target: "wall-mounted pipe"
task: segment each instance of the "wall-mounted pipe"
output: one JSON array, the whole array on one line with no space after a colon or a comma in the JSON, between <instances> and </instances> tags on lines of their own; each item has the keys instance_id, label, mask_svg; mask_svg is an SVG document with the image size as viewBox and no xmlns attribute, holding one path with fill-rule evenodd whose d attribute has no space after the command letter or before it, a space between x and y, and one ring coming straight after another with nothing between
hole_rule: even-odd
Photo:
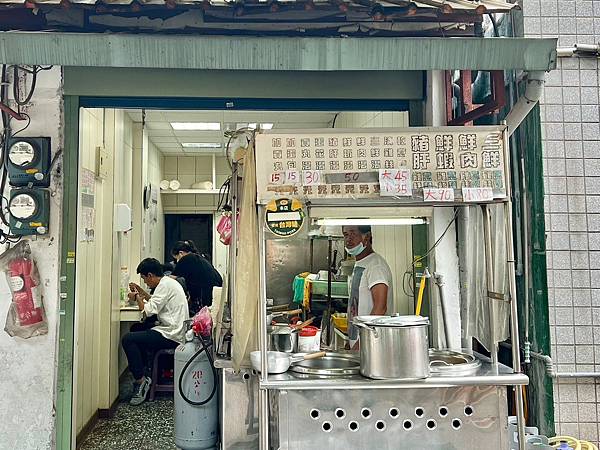
<instances>
[{"instance_id":1,"label":"wall-mounted pipe","mask_svg":"<svg viewBox=\"0 0 600 450\"><path fill-rule=\"evenodd\" d=\"M555 365L553 359L548 355L546 355L531 351L530 354L532 358L544 362L546 367L546 373L550 378L555 379L566 379L589 378L600 378L600 372L556 372ZM503 342L500 345L506 348L512 348L511 344Z\"/></svg>"},{"instance_id":2,"label":"wall-mounted pipe","mask_svg":"<svg viewBox=\"0 0 600 450\"><path fill-rule=\"evenodd\" d=\"M508 135L511 136L535 106L540 99L542 94L545 81L545 72L541 71L532 71L527 73L527 82L525 92L513 107L505 119L508 127Z\"/></svg>"},{"instance_id":3,"label":"wall-mounted pipe","mask_svg":"<svg viewBox=\"0 0 600 450\"><path fill-rule=\"evenodd\" d=\"M557 57L570 57L577 56L581 57L598 58L600 55L600 44L575 44L570 47L557 47Z\"/></svg>"}]
</instances>

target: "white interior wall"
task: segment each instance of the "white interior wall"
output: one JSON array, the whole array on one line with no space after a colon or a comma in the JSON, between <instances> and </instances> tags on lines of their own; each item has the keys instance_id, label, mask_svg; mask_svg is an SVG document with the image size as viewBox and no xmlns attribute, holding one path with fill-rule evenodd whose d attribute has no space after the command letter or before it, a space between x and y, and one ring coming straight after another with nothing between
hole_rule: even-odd
<instances>
[{"instance_id":1,"label":"white interior wall","mask_svg":"<svg viewBox=\"0 0 600 450\"><path fill-rule=\"evenodd\" d=\"M132 149L132 122L121 112L113 110L91 109L82 109L80 115L80 170L96 170L97 148L102 145L111 157L106 178L102 180L97 178L95 183L96 195L95 203L96 213L94 242L77 242L78 260L76 278L76 320L75 359L77 368L75 390L75 433L79 433L94 416L99 409L109 409L118 396L118 361L120 332L119 311L119 278L121 264L128 252L129 240L127 236L113 232L113 212L115 203L128 203L131 198L130 172Z\"/></svg>"},{"instance_id":2,"label":"white interior wall","mask_svg":"<svg viewBox=\"0 0 600 450\"><path fill-rule=\"evenodd\" d=\"M59 297L58 275L59 271L62 206L62 179L55 172L50 183L54 195L51 199L49 234L45 237L31 240L32 255L36 260L43 288L43 300L48 322L48 334L27 339L13 338L0 329L0 371L2 378L0 385L0 449L43 450L52 448L54 429L54 407L57 360L57 344ZM52 154L63 148L63 132L61 112L62 81L60 68L56 67L51 70L40 72L37 79L37 86L32 100L34 105L25 109L31 118L28 128L21 133L22 137L50 136L52 141ZM0 320L4 323L10 304L11 296L4 274L0 274ZM13 121L15 131L22 127L21 123Z\"/></svg>"},{"instance_id":3,"label":"white interior wall","mask_svg":"<svg viewBox=\"0 0 600 450\"><path fill-rule=\"evenodd\" d=\"M103 146L110 156L108 174L105 179L95 178L95 193L95 239L91 242L77 242L78 263L76 270L76 334L75 341L76 379L75 402L75 434L79 433L94 416L99 409L109 409L118 397L119 390L120 314L119 292L120 268L129 258L131 239L129 234L113 232L114 203L132 203L132 187L133 123L121 110L82 109L80 115L80 169L96 171L97 147Z\"/></svg>"},{"instance_id":4,"label":"white interior wall","mask_svg":"<svg viewBox=\"0 0 600 450\"><path fill-rule=\"evenodd\" d=\"M79 433L96 412L99 406L101 361L101 340L110 336L109 322L103 317L102 292L103 276L105 272L103 262L102 242L104 235L104 221L102 217L104 196L103 181L95 179L95 239L90 242L80 242L78 237L76 252L78 259L76 267L75 342L74 352L77 366L75 401L75 433ZM103 109L81 109L80 114L80 150L79 177L81 178L84 170L96 171L96 147L105 146L104 137L104 125L105 115ZM81 221L81 208L78 208L78 221Z\"/></svg>"}]
</instances>

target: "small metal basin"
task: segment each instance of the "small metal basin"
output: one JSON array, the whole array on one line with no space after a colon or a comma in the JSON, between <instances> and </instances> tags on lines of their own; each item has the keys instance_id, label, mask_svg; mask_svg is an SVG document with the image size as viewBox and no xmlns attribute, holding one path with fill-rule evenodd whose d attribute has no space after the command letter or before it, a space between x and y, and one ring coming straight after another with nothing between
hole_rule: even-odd
<instances>
[{"instance_id":1,"label":"small metal basin","mask_svg":"<svg viewBox=\"0 0 600 450\"><path fill-rule=\"evenodd\" d=\"M339 353L327 353L324 357L311 360L307 360L292 364L289 370L299 374L319 376L328 376L330 377L355 375L359 373L360 367L360 362L358 355Z\"/></svg>"},{"instance_id":2,"label":"small metal basin","mask_svg":"<svg viewBox=\"0 0 600 450\"><path fill-rule=\"evenodd\" d=\"M474 375L481 366L481 362L473 355L469 353L442 349L429 349L430 368L431 376L461 376Z\"/></svg>"}]
</instances>

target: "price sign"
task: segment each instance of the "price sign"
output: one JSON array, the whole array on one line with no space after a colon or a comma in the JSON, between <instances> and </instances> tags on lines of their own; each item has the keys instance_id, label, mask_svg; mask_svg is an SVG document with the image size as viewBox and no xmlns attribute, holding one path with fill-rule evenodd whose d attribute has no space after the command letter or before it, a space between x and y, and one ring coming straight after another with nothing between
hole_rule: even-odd
<instances>
[{"instance_id":1,"label":"price sign","mask_svg":"<svg viewBox=\"0 0 600 450\"><path fill-rule=\"evenodd\" d=\"M409 169L379 169L380 196L412 196L412 187L411 174Z\"/></svg>"},{"instance_id":2,"label":"price sign","mask_svg":"<svg viewBox=\"0 0 600 450\"><path fill-rule=\"evenodd\" d=\"M281 172L272 172L270 176L270 184L273 185L280 185L284 184L285 178L285 173Z\"/></svg>"},{"instance_id":3,"label":"price sign","mask_svg":"<svg viewBox=\"0 0 600 450\"><path fill-rule=\"evenodd\" d=\"M307 186L319 185L323 184L323 179L322 172L318 170L314 170L312 171L308 170L304 170L302 173L302 185Z\"/></svg>"},{"instance_id":4,"label":"price sign","mask_svg":"<svg viewBox=\"0 0 600 450\"><path fill-rule=\"evenodd\" d=\"M287 170L285 173L285 184L300 184L300 175L298 171L294 170Z\"/></svg>"},{"instance_id":5,"label":"price sign","mask_svg":"<svg viewBox=\"0 0 600 450\"><path fill-rule=\"evenodd\" d=\"M462 188L463 202L482 202L491 201L494 199L493 190L492 188L466 188Z\"/></svg>"},{"instance_id":6,"label":"price sign","mask_svg":"<svg viewBox=\"0 0 600 450\"><path fill-rule=\"evenodd\" d=\"M435 188L427 187L423 189L423 196L425 202L454 202L454 189L450 188Z\"/></svg>"}]
</instances>

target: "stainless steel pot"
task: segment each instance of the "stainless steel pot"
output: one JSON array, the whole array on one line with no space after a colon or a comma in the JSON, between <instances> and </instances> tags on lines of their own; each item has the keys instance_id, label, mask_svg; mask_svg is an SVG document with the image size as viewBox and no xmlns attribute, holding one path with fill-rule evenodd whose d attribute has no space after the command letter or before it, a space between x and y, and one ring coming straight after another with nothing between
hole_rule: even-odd
<instances>
[{"instance_id":1,"label":"stainless steel pot","mask_svg":"<svg viewBox=\"0 0 600 450\"><path fill-rule=\"evenodd\" d=\"M361 374L366 377L376 379L399 379L406 380L427 378L430 374L428 348L428 318L417 316L359 316L354 318L353 323L360 328L360 348Z\"/></svg>"},{"instance_id":2,"label":"stainless steel pot","mask_svg":"<svg viewBox=\"0 0 600 450\"><path fill-rule=\"evenodd\" d=\"M297 352L297 346L298 336L297 332L293 330L288 327L274 327L274 329L271 333L271 349L275 351L290 353L294 353Z\"/></svg>"}]
</instances>

